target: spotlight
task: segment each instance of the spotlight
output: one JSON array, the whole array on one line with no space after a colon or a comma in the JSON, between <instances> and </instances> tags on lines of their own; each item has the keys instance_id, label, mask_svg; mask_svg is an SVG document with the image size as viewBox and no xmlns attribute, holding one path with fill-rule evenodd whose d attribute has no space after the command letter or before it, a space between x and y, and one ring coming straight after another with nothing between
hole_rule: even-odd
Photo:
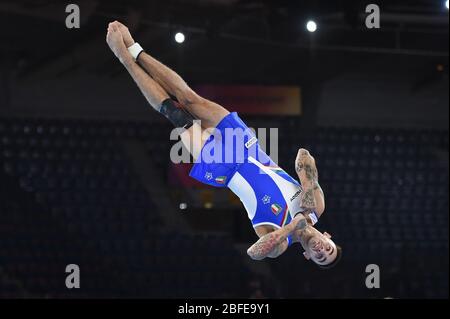
<instances>
[{"instance_id":1,"label":"spotlight","mask_svg":"<svg viewBox=\"0 0 450 319\"><path fill-rule=\"evenodd\" d=\"M309 32L315 32L317 30L317 26L316 22L315 22L311 20L307 22L306 27Z\"/></svg>"},{"instance_id":2,"label":"spotlight","mask_svg":"<svg viewBox=\"0 0 450 319\"><path fill-rule=\"evenodd\" d=\"M175 34L175 41L180 44L184 42L185 40L185 35L181 32L179 32Z\"/></svg>"},{"instance_id":3,"label":"spotlight","mask_svg":"<svg viewBox=\"0 0 450 319\"><path fill-rule=\"evenodd\" d=\"M445 5L447 9L448 11L449 9L449 0L446 0Z\"/></svg>"}]
</instances>

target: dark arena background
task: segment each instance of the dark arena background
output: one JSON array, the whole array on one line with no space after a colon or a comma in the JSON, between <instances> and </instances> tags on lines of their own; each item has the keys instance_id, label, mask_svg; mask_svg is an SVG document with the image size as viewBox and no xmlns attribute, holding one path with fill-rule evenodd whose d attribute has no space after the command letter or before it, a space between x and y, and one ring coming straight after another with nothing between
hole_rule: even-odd
<instances>
[{"instance_id":1,"label":"dark arena background","mask_svg":"<svg viewBox=\"0 0 450 319\"><path fill-rule=\"evenodd\" d=\"M81 21L80 28L67 28L66 2L46 0L24 1L6 0L0 1L0 226L0 298L252 298L301 299L345 298L448 298L448 270L449 158L448 3L444 0L364 1L194 0L142 1L77 0ZM293 246L279 258L253 262L245 252L257 239L240 200L227 190L205 187L187 177L190 165L174 165L169 154L176 141L170 140L171 124L151 108L105 42L108 23L116 19L128 25L134 37L148 52L179 73L197 92L237 111L252 128L267 128L268 145L278 145L278 164L295 177L294 161L299 147L307 148L316 159L327 207L316 228L330 233L343 249L342 261L334 268L325 272L303 258L301 245ZM380 7L380 28L366 27L366 6L372 3ZM67 288L66 279L71 274L69 265L79 266L80 288ZM372 264L379 267L379 286L371 289L366 286Z\"/></svg>"}]
</instances>

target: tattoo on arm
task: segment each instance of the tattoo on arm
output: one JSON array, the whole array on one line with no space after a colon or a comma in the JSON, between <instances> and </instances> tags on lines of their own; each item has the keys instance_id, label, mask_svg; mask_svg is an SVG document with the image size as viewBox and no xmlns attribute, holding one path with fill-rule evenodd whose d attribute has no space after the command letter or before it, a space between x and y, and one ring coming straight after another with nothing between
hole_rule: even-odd
<instances>
[{"instance_id":1,"label":"tattoo on arm","mask_svg":"<svg viewBox=\"0 0 450 319\"><path fill-rule=\"evenodd\" d=\"M286 249L285 245L284 247L283 244L284 243L281 243L275 247L268 255L267 257L272 258L276 258L280 256Z\"/></svg>"},{"instance_id":2,"label":"tattoo on arm","mask_svg":"<svg viewBox=\"0 0 450 319\"><path fill-rule=\"evenodd\" d=\"M302 219L297 225L296 229L302 230L306 230L305 229L308 225L306 217L305 219Z\"/></svg>"},{"instance_id":3,"label":"tattoo on arm","mask_svg":"<svg viewBox=\"0 0 450 319\"><path fill-rule=\"evenodd\" d=\"M270 233L263 236L253 245L249 248L247 252L249 256L253 259L257 260L261 260L269 255L273 255L276 251L275 250L279 249L280 243L285 240L284 236L277 235L277 234Z\"/></svg>"},{"instance_id":4,"label":"tattoo on arm","mask_svg":"<svg viewBox=\"0 0 450 319\"><path fill-rule=\"evenodd\" d=\"M303 164L301 160L299 158L296 163L295 168L296 172L300 175L300 174L304 169L306 179L311 182L317 182L318 180L318 173L316 168L309 164Z\"/></svg>"},{"instance_id":5,"label":"tattoo on arm","mask_svg":"<svg viewBox=\"0 0 450 319\"><path fill-rule=\"evenodd\" d=\"M319 191L324 198L324 193L321 187L318 182L315 182L314 189L315 190L319 190Z\"/></svg>"},{"instance_id":6,"label":"tattoo on arm","mask_svg":"<svg viewBox=\"0 0 450 319\"><path fill-rule=\"evenodd\" d=\"M312 189L304 191L302 197L301 204L303 208L312 209L314 209L316 206L315 200L314 198L313 189Z\"/></svg>"},{"instance_id":7,"label":"tattoo on arm","mask_svg":"<svg viewBox=\"0 0 450 319\"><path fill-rule=\"evenodd\" d=\"M303 170L304 166L301 162L300 160L297 160L295 169L298 174L301 174L299 173Z\"/></svg>"},{"instance_id":8,"label":"tattoo on arm","mask_svg":"<svg viewBox=\"0 0 450 319\"><path fill-rule=\"evenodd\" d=\"M310 165L305 165L305 169L306 177L309 181L317 181L318 177L317 169L314 168Z\"/></svg>"}]
</instances>

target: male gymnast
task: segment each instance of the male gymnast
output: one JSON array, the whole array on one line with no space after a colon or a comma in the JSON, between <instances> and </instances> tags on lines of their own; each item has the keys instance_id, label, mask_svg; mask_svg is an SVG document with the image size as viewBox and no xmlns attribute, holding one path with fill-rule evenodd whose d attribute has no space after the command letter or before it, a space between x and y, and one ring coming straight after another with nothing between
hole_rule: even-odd
<instances>
[{"instance_id":1,"label":"male gymnast","mask_svg":"<svg viewBox=\"0 0 450 319\"><path fill-rule=\"evenodd\" d=\"M235 112L231 113L223 107L196 94L179 75L146 52L134 40L127 27L116 20L108 25L106 41L112 51L129 73L150 105L169 120L180 131L180 138L195 160L190 176L205 184L217 187L227 187L239 197L245 208L259 240L246 251L252 259L276 258L282 254L294 243L300 243L303 248L305 258L311 260L323 269L332 268L341 257L341 248L334 243L328 233L321 233L313 227L325 210L325 199L324 194L318 182L318 173L314 159L306 149L299 149L295 163L295 167L300 183L278 167L260 147L256 137ZM227 135L231 129L233 135Z\"/></svg>"}]
</instances>

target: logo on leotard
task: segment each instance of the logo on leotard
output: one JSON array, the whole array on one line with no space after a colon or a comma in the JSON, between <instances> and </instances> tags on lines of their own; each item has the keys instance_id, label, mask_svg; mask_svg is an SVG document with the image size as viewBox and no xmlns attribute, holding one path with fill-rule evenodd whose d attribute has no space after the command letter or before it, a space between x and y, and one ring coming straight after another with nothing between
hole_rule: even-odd
<instances>
[{"instance_id":1,"label":"logo on leotard","mask_svg":"<svg viewBox=\"0 0 450 319\"><path fill-rule=\"evenodd\" d=\"M301 191L300 190L296 192L290 199L291 202L301 194Z\"/></svg>"},{"instance_id":2,"label":"logo on leotard","mask_svg":"<svg viewBox=\"0 0 450 319\"><path fill-rule=\"evenodd\" d=\"M266 195L262 198L262 202L265 204L266 204L270 203L271 197L267 195Z\"/></svg>"},{"instance_id":3,"label":"logo on leotard","mask_svg":"<svg viewBox=\"0 0 450 319\"><path fill-rule=\"evenodd\" d=\"M205 174L205 179L209 181L213 179L213 177L212 173L208 172Z\"/></svg>"},{"instance_id":4,"label":"logo on leotard","mask_svg":"<svg viewBox=\"0 0 450 319\"><path fill-rule=\"evenodd\" d=\"M224 184L226 181L227 177L225 176L220 176L216 178L215 181L219 184Z\"/></svg>"},{"instance_id":5,"label":"logo on leotard","mask_svg":"<svg viewBox=\"0 0 450 319\"><path fill-rule=\"evenodd\" d=\"M272 204L271 207L272 212L277 216L278 216L278 214L282 211L282 207L280 205L276 204Z\"/></svg>"},{"instance_id":6,"label":"logo on leotard","mask_svg":"<svg viewBox=\"0 0 450 319\"><path fill-rule=\"evenodd\" d=\"M257 138L256 137L252 137L249 141L245 143L245 147L248 149L252 146L257 142Z\"/></svg>"}]
</instances>

